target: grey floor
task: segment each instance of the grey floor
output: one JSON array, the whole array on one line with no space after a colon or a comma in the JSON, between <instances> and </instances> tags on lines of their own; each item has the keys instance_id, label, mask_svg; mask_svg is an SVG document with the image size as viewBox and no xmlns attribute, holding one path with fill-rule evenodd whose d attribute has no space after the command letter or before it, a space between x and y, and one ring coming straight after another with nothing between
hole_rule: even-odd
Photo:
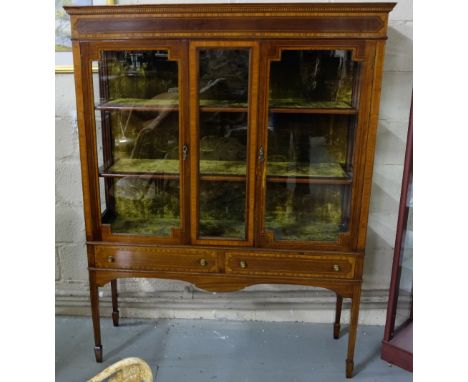
<instances>
[{"instance_id":1,"label":"grey floor","mask_svg":"<svg viewBox=\"0 0 468 382\"><path fill-rule=\"evenodd\" d=\"M332 324L278 323L202 320L147 320L121 319L121 327L113 327L110 319L101 319L104 354L104 363L98 364L94 361L91 319L87 317L73 317L57 316L56 321L56 382L84 382L107 366L125 357L134 356L143 358L152 367L156 382L293 382L328 382L349 381L344 378L347 340L347 328L343 326L343 334L339 340L332 340ZM355 360L355 376L351 381L385 381L400 382L412 380L413 375L395 366L390 366L380 359L379 351L383 330L383 326L359 326Z\"/></svg>"}]
</instances>

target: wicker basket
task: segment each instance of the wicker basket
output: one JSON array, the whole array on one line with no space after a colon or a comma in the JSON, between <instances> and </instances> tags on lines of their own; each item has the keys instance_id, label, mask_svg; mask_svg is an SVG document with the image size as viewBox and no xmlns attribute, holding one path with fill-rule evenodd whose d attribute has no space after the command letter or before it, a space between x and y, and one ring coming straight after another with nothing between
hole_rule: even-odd
<instances>
[{"instance_id":1,"label":"wicker basket","mask_svg":"<svg viewBox=\"0 0 468 382\"><path fill-rule=\"evenodd\" d=\"M88 381L89 382L153 382L153 377L151 369L147 363L140 358L130 357L117 362L108 367Z\"/></svg>"}]
</instances>

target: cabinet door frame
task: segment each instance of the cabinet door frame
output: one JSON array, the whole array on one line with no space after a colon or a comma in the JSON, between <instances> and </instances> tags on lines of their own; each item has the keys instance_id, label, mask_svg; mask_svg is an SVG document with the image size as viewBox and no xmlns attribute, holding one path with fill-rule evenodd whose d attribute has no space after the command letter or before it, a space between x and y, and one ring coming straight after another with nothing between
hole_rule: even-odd
<instances>
[{"instance_id":1,"label":"cabinet door frame","mask_svg":"<svg viewBox=\"0 0 468 382\"><path fill-rule=\"evenodd\" d=\"M360 219L362 215L362 207L367 210L370 196L370 183L364 191L364 178L368 178L369 168L366 168L366 162L372 171L374 146L367 146L368 139L376 130L376 121L372 121L369 114L371 107L374 78L376 55L376 42L363 40L338 40L332 39L324 40L316 39L307 41L299 40L266 40L261 43L260 81L263 85L260 90L259 103L259 114L258 151L262 145L266 156L264 161L258 163L256 179L258 179L256 193L257 205L256 209L257 225L256 243L258 247L285 249L354 250L364 250L364 245L358 244L358 237L365 235L365 226ZM266 187L266 164L268 160L268 134L267 127L268 121L270 62L281 60L281 52L287 50L352 50L352 60L360 63L360 68L355 85L353 97L357 97L356 102L357 113L356 118L353 163L354 170L351 187L349 231L338 234L337 242L311 241L275 240L272 233L264 230Z\"/></svg>"},{"instance_id":2,"label":"cabinet door frame","mask_svg":"<svg viewBox=\"0 0 468 382\"><path fill-rule=\"evenodd\" d=\"M86 234L87 241L101 241L158 244L179 244L188 243L189 211L189 160L183 161L183 147L189 140L188 123L188 107L187 103L188 75L187 44L185 40L154 40L85 41L73 41L73 51L75 66L75 75L80 152ZM178 61L179 109L179 175L180 221L179 228L173 228L171 236L167 237L121 233L112 233L110 225L102 223L100 186L99 182L98 153L96 127L92 61L101 60L101 52L120 50L142 51L161 50L167 50L171 61Z\"/></svg>"},{"instance_id":3,"label":"cabinet door frame","mask_svg":"<svg viewBox=\"0 0 468 382\"><path fill-rule=\"evenodd\" d=\"M203 245L232 246L254 246L255 226L254 222L255 202L256 147L258 124L258 117L259 61L259 41L253 41L203 40L190 40L189 45L189 84L190 136L190 194L191 198L190 217L191 222L190 231L191 244ZM199 109L199 72L198 51L205 48L210 49L239 49L243 48L250 49L249 82L248 113L248 136L246 172L246 239L218 238L199 238L198 234L199 228Z\"/></svg>"}]
</instances>

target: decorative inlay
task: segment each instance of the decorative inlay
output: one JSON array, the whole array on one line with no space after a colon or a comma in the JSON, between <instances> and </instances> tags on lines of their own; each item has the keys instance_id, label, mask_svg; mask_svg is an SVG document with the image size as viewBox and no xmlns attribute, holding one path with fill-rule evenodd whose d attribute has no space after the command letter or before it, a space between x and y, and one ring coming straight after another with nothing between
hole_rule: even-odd
<instances>
[{"instance_id":1,"label":"decorative inlay","mask_svg":"<svg viewBox=\"0 0 468 382\"><path fill-rule=\"evenodd\" d=\"M217 268L217 252L213 251L191 248L185 248L180 250L175 248L158 248L138 246L139 247L121 246L95 246L96 266L102 269L128 269L128 256L132 257L131 265L130 269L152 271L158 270L163 271L167 271L204 272L215 272ZM191 264L191 260L197 260L205 256L208 260L208 267L199 266L197 262ZM109 264L106 260L110 254L115 260ZM179 258L179 262L175 261L169 262L174 259ZM153 261L151 260L159 260L162 262ZM165 263L170 262L170 264Z\"/></svg>"},{"instance_id":2,"label":"decorative inlay","mask_svg":"<svg viewBox=\"0 0 468 382\"><path fill-rule=\"evenodd\" d=\"M301 254L289 254L267 253L244 254L240 253L226 253L226 272L233 273L260 276L304 277L319 277L342 278L352 278L354 274L355 262L347 256L332 256L328 255L322 256L308 256ZM349 265L350 268L348 272L337 272L332 269L328 272L324 270L285 271L267 270L258 269L254 270L250 269L248 265L244 268L232 267L232 261L239 261L241 258L247 262L260 258L264 258L266 262L270 259L283 259L300 260L304 262L316 263L317 264L321 262L331 263L335 262L342 265Z\"/></svg>"},{"instance_id":3,"label":"decorative inlay","mask_svg":"<svg viewBox=\"0 0 468 382\"><path fill-rule=\"evenodd\" d=\"M158 35L189 36L201 33L207 34L226 35L235 33L235 35L272 36L276 34L283 36L331 34L354 33L379 33L386 25L379 16L335 16L285 17L261 18L248 16L243 18L221 17L192 18L188 17L147 17L139 19L137 24L135 18L114 18L103 22L101 18L82 18L77 20L75 26L79 36L83 37L94 38L105 35L114 37L119 35L148 37Z\"/></svg>"},{"instance_id":4,"label":"decorative inlay","mask_svg":"<svg viewBox=\"0 0 468 382\"><path fill-rule=\"evenodd\" d=\"M268 15L272 13L289 14L304 14L316 12L331 12L335 13L352 12L382 12L389 13L394 7L396 3L368 4L357 4L344 6L341 4L317 4L299 5L294 7L294 12L291 12L291 5L270 5L270 6L254 4L250 5L238 5L234 4L193 5L162 6L158 5L130 6L118 6L68 7L64 7L68 14L74 15L113 14L145 14L149 13L154 14L170 14L187 12L191 14L202 13L206 13L211 15L222 14L244 13L259 15Z\"/></svg>"}]
</instances>

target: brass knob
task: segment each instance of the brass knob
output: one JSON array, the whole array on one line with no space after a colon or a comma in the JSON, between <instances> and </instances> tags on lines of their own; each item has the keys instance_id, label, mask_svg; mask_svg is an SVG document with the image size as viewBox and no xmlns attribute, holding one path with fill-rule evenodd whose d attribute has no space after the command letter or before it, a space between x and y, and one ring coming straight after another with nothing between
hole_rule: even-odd
<instances>
[{"instance_id":1,"label":"brass knob","mask_svg":"<svg viewBox=\"0 0 468 382\"><path fill-rule=\"evenodd\" d=\"M333 269L335 272L339 272L341 268L340 267L339 265L335 264L334 266L333 264Z\"/></svg>"},{"instance_id":2,"label":"brass knob","mask_svg":"<svg viewBox=\"0 0 468 382\"><path fill-rule=\"evenodd\" d=\"M111 263L115 262L115 258L112 256L108 256L107 261L107 262Z\"/></svg>"},{"instance_id":3,"label":"brass knob","mask_svg":"<svg viewBox=\"0 0 468 382\"><path fill-rule=\"evenodd\" d=\"M240 267L244 269L247 268L247 263L245 261L241 260L240 263Z\"/></svg>"},{"instance_id":4,"label":"brass knob","mask_svg":"<svg viewBox=\"0 0 468 382\"><path fill-rule=\"evenodd\" d=\"M207 260L203 258L200 260L200 265L203 266L207 266L208 264Z\"/></svg>"}]
</instances>

